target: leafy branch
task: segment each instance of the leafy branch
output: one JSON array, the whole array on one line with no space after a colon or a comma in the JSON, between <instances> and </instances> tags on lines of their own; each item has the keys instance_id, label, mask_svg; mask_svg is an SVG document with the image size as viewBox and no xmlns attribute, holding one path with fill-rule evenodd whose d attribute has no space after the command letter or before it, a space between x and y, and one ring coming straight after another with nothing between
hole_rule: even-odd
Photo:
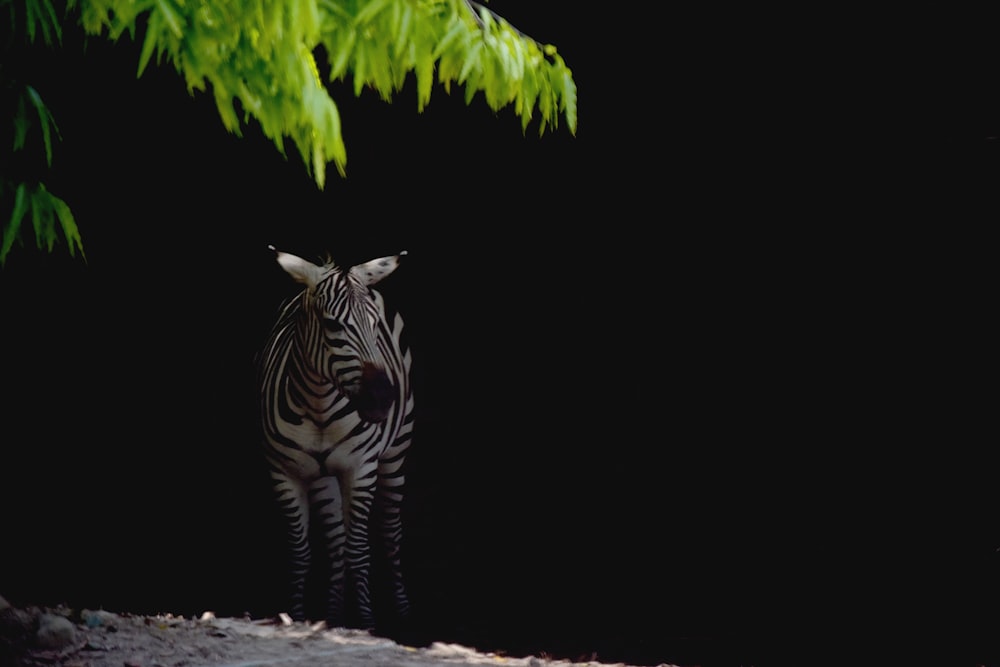
<instances>
[{"instance_id":1,"label":"leafy branch","mask_svg":"<svg viewBox=\"0 0 1000 667\"><path fill-rule=\"evenodd\" d=\"M8 254L19 235L24 219L30 215L37 246L40 248L44 245L49 253L54 249L60 228L66 239L72 256L78 249L84 257L80 234L73 216L68 205L63 200L49 192L41 181L33 185L21 181L9 189L13 190L13 208L10 220L4 228L0 245L0 266L4 265ZM8 196L8 188L4 186L4 199Z\"/></svg>"},{"instance_id":2,"label":"leafy branch","mask_svg":"<svg viewBox=\"0 0 1000 667\"><path fill-rule=\"evenodd\" d=\"M351 77L356 97L367 87L387 101L400 91L412 72L416 84L418 113L426 108L436 82L449 94L453 85L462 86L467 104L480 92L493 111L509 106L521 117L523 131L536 119L540 135L563 120L571 133L577 131L576 88L571 72L553 45L538 43L480 4L469 0L69 0L61 13L52 0L0 0L0 13L9 16L9 43L25 38L28 44L61 45L63 28L78 20L87 34L117 40L126 35L141 42L137 76L152 63L170 62L186 81L189 91L210 91L224 126L238 136L253 118L284 156L289 139L300 154L307 171L321 189L325 186L327 165L332 161L341 175L346 175L347 156L338 109L325 84ZM83 246L69 207L42 184L0 169L0 210L11 210L0 237L0 262L2 266L29 213L37 244L52 248L60 230L73 254ZM39 134L48 168L52 162L52 143L59 133L51 114L34 89L12 79L0 63L0 87L18 91L14 108L0 110L13 119L14 153L34 144L28 139ZM11 48L0 34L0 48ZM319 65L328 72L324 81Z\"/></svg>"},{"instance_id":3,"label":"leafy branch","mask_svg":"<svg viewBox=\"0 0 1000 667\"><path fill-rule=\"evenodd\" d=\"M513 103L525 129L539 111L539 132L557 124L561 113L572 133L576 127L576 90L570 70L552 45L539 45L484 8L461 0L301 0L293 3L268 0L219 0L210 3L185 0L89 0L82 4L84 28L91 34L106 34L115 41L127 33L135 38L137 24L146 23L139 62L139 75L151 61L170 61L184 77L190 91L211 89L220 116L227 130L239 134L252 116L284 155L286 138L292 140L318 187L324 187L326 166L331 160L344 176L347 160L338 108L321 79L316 57L325 55L330 81L352 77L355 96L370 87L387 101L400 90L411 71L416 79L418 112L428 104L435 78L448 90L454 82L465 87L467 103L481 90L494 111Z\"/></svg>"},{"instance_id":4,"label":"leafy branch","mask_svg":"<svg viewBox=\"0 0 1000 667\"><path fill-rule=\"evenodd\" d=\"M43 182L13 169L9 172L0 169L0 201L5 204L0 210L6 210L9 201L10 216L0 229L0 266L4 266L15 241L22 241L21 232L25 218L30 218L36 244L40 248L44 246L50 253L62 232L72 256L79 250L84 257L82 243L77 225L66 202L48 190ZM53 139L60 139L57 124L35 87L9 77L6 72L0 69L0 82L5 94L3 99L13 107L2 111L13 118L12 154L18 154L35 145L28 139L40 136L46 168L51 168L53 159ZM21 28L29 43L35 43L39 38L47 47L61 42L62 32L59 16L51 0L28 0L21 4L8 0L0 0L0 12L6 12L13 40Z\"/></svg>"}]
</instances>

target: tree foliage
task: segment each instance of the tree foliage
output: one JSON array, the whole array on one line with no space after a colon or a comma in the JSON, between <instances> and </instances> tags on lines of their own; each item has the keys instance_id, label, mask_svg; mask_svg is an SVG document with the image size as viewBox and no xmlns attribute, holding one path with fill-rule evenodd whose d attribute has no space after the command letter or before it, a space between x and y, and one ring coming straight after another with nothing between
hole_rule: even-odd
<instances>
[{"instance_id":1,"label":"tree foliage","mask_svg":"<svg viewBox=\"0 0 1000 667\"><path fill-rule=\"evenodd\" d=\"M28 177L11 166L13 159L0 170L0 215L9 210L9 217L2 221L0 240L0 265L4 264L15 240L19 238L26 219L30 219L37 246L52 251L61 233L65 237L70 254L83 253L79 231L70 209L66 202L48 190L41 179ZM49 110L35 88L23 81L8 77L0 64L0 86L3 90L0 118L12 118L12 157L40 145L46 167L51 167L53 158L53 141L59 138L58 128ZM9 0L0 0L0 14L6 17L12 35L21 30L30 44L39 40L48 47L62 42L61 18L50 0L39 0L16 3Z\"/></svg>"},{"instance_id":2,"label":"tree foliage","mask_svg":"<svg viewBox=\"0 0 1000 667\"><path fill-rule=\"evenodd\" d=\"M526 129L536 120L540 134L564 121L570 132L576 131L576 88L571 72L554 46L537 43L482 5L466 0L133 0L70 0L66 15L57 12L51 0L0 0L0 8L9 11L12 27L31 43L39 39L48 45L59 44L62 29L77 21L89 35L117 40L126 34L142 44L137 67L139 77L151 62L172 64L185 80L190 91L211 91L224 127L239 135L254 119L283 155L290 139L319 188L323 188L330 161L344 177L347 159L338 107L326 88L329 82L351 80L355 96L368 87L388 101L401 90L411 72L416 84L418 112L425 110L435 84L462 87L468 104L480 93L494 111L511 105ZM41 186L9 180L0 172L3 200L13 213L4 226L0 257L1 264L22 226L20 221L30 210L38 243L52 247L57 221L72 250L82 248L69 207ZM37 128L50 164L55 124L38 95L26 87L29 103L14 110L15 150L23 148L30 129Z\"/></svg>"}]
</instances>

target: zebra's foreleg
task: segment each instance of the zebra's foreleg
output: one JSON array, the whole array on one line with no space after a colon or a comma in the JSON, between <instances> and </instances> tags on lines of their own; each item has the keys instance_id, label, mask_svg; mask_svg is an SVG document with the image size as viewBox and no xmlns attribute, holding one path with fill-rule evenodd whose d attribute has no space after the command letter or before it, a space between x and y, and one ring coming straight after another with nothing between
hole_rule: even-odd
<instances>
[{"instance_id":1,"label":"zebra's foreleg","mask_svg":"<svg viewBox=\"0 0 1000 667\"><path fill-rule=\"evenodd\" d=\"M311 501L319 522L319 529L322 533L329 567L326 606L326 621L329 627L339 627L344 625L345 578L344 553L346 539L341 486L337 478L333 476L325 476L315 481L310 488Z\"/></svg>"},{"instance_id":2,"label":"zebra's foreleg","mask_svg":"<svg viewBox=\"0 0 1000 667\"><path fill-rule=\"evenodd\" d=\"M401 563L402 519L401 515L404 483L404 478L399 468L398 462L388 461L379 466L378 486L381 536L389 571L396 615L398 619L405 619L409 614L409 602L404 583Z\"/></svg>"},{"instance_id":3,"label":"zebra's foreleg","mask_svg":"<svg viewBox=\"0 0 1000 667\"><path fill-rule=\"evenodd\" d=\"M347 572L355 597L359 625L363 628L374 628L374 623L369 582L370 558L369 519L374 499L375 484L372 478L368 478L368 484L359 484L357 480L345 498L349 511L347 528L345 553L347 565Z\"/></svg>"},{"instance_id":4,"label":"zebra's foreleg","mask_svg":"<svg viewBox=\"0 0 1000 667\"><path fill-rule=\"evenodd\" d=\"M272 474L277 501L285 518L289 548L289 613L293 620L300 621L306 620L305 607L305 584L310 565L309 522L309 509L307 495L299 484L275 470Z\"/></svg>"}]
</instances>

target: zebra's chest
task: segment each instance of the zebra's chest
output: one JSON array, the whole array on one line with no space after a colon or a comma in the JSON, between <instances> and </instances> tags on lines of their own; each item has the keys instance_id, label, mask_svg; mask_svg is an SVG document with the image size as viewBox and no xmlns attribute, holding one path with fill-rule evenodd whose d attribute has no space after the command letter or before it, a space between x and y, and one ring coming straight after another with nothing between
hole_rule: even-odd
<instances>
[{"instance_id":1,"label":"zebra's chest","mask_svg":"<svg viewBox=\"0 0 1000 667\"><path fill-rule=\"evenodd\" d=\"M348 472L355 472L366 466L374 464L387 438L383 425L365 423L354 413L327 425L307 420L295 423L286 423L279 426L280 440L285 446L272 444L281 454L281 466L291 475L300 479L313 479L325 475Z\"/></svg>"},{"instance_id":2,"label":"zebra's chest","mask_svg":"<svg viewBox=\"0 0 1000 667\"><path fill-rule=\"evenodd\" d=\"M300 421L287 423L279 427L281 434L302 450L314 453L331 450L349 442L353 436L370 436L374 425L363 424L356 413L349 413L334 421L327 421L304 418Z\"/></svg>"}]
</instances>

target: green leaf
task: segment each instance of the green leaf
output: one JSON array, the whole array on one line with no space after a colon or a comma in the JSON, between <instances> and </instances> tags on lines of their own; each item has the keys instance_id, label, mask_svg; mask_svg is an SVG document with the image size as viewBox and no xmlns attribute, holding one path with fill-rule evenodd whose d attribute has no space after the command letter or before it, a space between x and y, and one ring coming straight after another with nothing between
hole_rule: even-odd
<instances>
[{"instance_id":1,"label":"green leaf","mask_svg":"<svg viewBox=\"0 0 1000 667\"><path fill-rule=\"evenodd\" d=\"M24 3L26 28L28 33L29 43L34 43L38 30L41 30L42 41L45 45L50 46L61 42L61 24L51 0L26 0Z\"/></svg>"},{"instance_id":2,"label":"green leaf","mask_svg":"<svg viewBox=\"0 0 1000 667\"><path fill-rule=\"evenodd\" d=\"M354 94L356 97L360 96L367 78L369 45L369 41L363 39L358 41L355 49L354 72L353 82Z\"/></svg>"},{"instance_id":3,"label":"green leaf","mask_svg":"<svg viewBox=\"0 0 1000 667\"><path fill-rule=\"evenodd\" d=\"M51 0L40 0L47 15L47 18L56 36L56 42L61 43L62 34L61 29L60 20L52 3Z\"/></svg>"},{"instance_id":4,"label":"green leaf","mask_svg":"<svg viewBox=\"0 0 1000 667\"><path fill-rule=\"evenodd\" d=\"M338 79L344 76L346 72L349 59L353 51L357 35L357 30L350 29L343 32L341 38L338 43L336 54L331 65L330 80Z\"/></svg>"},{"instance_id":5,"label":"green leaf","mask_svg":"<svg viewBox=\"0 0 1000 667\"><path fill-rule=\"evenodd\" d=\"M168 27L176 38L183 38L182 20L178 16L170 4L169 0L156 0L157 7ZM152 12L154 15L156 12Z\"/></svg>"},{"instance_id":6,"label":"green leaf","mask_svg":"<svg viewBox=\"0 0 1000 667\"><path fill-rule=\"evenodd\" d=\"M494 24L493 14L489 9L479 4L478 11L479 19L484 33L489 34L492 32Z\"/></svg>"},{"instance_id":7,"label":"green leaf","mask_svg":"<svg viewBox=\"0 0 1000 667\"><path fill-rule=\"evenodd\" d=\"M546 84L539 94L538 101L538 107L542 115L543 121L551 121L556 105L553 99L553 95L550 82L546 82Z\"/></svg>"},{"instance_id":8,"label":"green leaf","mask_svg":"<svg viewBox=\"0 0 1000 667\"><path fill-rule=\"evenodd\" d=\"M369 0L365 6L355 16L355 25L361 25L370 22L376 15L384 10L391 0Z\"/></svg>"},{"instance_id":9,"label":"green leaf","mask_svg":"<svg viewBox=\"0 0 1000 667\"><path fill-rule=\"evenodd\" d=\"M15 192L13 209L10 220L3 230L2 244L0 244L0 266L5 265L6 258L12 246L15 239L18 238L21 225L27 206L27 185L23 182L18 184Z\"/></svg>"},{"instance_id":10,"label":"green leaf","mask_svg":"<svg viewBox=\"0 0 1000 667\"><path fill-rule=\"evenodd\" d=\"M561 105L564 111L568 126L571 133L575 135L577 127L577 88L569 69L563 67L562 76L562 101Z\"/></svg>"},{"instance_id":11,"label":"green leaf","mask_svg":"<svg viewBox=\"0 0 1000 667\"><path fill-rule=\"evenodd\" d=\"M241 129L239 119L236 114L233 105L233 95L223 85L221 81L215 80L213 87L213 94L220 117L226 129L237 136L241 136Z\"/></svg>"},{"instance_id":12,"label":"green leaf","mask_svg":"<svg viewBox=\"0 0 1000 667\"><path fill-rule=\"evenodd\" d=\"M533 112L538 93L538 82L537 75L529 70L525 77L521 87L520 93L515 104L516 112L521 116L522 124L522 131L525 131L533 116Z\"/></svg>"},{"instance_id":13,"label":"green leaf","mask_svg":"<svg viewBox=\"0 0 1000 667\"><path fill-rule=\"evenodd\" d=\"M29 206L37 248L42 248L42 240L46 241L47 249L51 252L55 240L51 222L51 209L44 186L41 184L31 193Z\"/></svg>"},{"instance_id":14,"label":"green leaf","mask_svg":"<svg viewBox=\"0 0 1000 667\"><path fill-rule=\"evenodd\" d=\"M345 10L341 5L343 3L333 0L319 0L319 6L323 9L337 16L344 21L349 21L353 19L352 15Z\"/></svg>"},{"instance_id":15,"label":"green leaf","mask_svg":"<svg viewBox=\"0 0 1000 667\"><path fill-rule=\"evenodd\" d=\"M137 77L142 75L152 55L153 51L157 48L162 19L161 13L153 12L150 15L139 59Z\"/></svg>"},{"instance_id":16,"label":"green leaf","mask_svg":"<svg viewBox=\"0 0 1000 667\"><path fill-rule=\"evenodd\" d=\"M433 61L439 59L442 55L462 33L468 31L468 27L459 18L455 18L450 22L448 30L438 43L432 54Z\"/></svg>"},{"instance_id":17,"label":"green leaf","mask_svg":"<svg viewBox=\"0 0 1000 667\"><path fill-rule=\"evenodd\" d=\"M417 86L418 113L422 111L429 102L431 95L434 76L434 59L426 54L418 59L415 71Z\"/></svg>"},{"instance_id":18,"label":"green leaf","mask_svg":"<svg viewBox=\"0 0 1000 667\"><path fill-rule=\"evenodd\" d=\"M475 41L465 56L465 62L457 78L458 83L465 82L474 68L478 69L482 67L481 56L484 44L481 39Z\"/></svg>"},{"instance_id":19,"label":"green leaf","mask_svg":"<svg viewBox=\"0 0 1000 667\"><path fill-rule=\"evenodd\" d=\"M86 259L83 249L82 240L79 230L69 206L60 198L50 194L51 205L62 228L64 236L66 237L71 256L75 256L76 249L80 251L82 257Z\"/></svg>"},{"instance_id":20,"label":"green leaf","mask_svg":"<svg viewBox=\"0 0 1000 667\"><path fill-rule=\"evenodd\" d=\"M369 61L370 71L370 79L373 80L375 87L384 101L390 101L394 86L391 67L387 49L380 47L371 48Z\"/></svg>"},{"instance_id":21,"label":"green leaf","mask_svg":"<svg viewBox=\"0 0 1000 667\"><path fill-rule=\"evenodd\" d=\"M30 43L34 43L36 32L36 19L35 14L37 9L35 3L29 0L25 3L26 21L26 26Z\"/></svg>"},{"instance_id":22,"label":"green leaf","mask_svg":"<svg viewBox=\"0 0 1000 667\"><path fill-rule=\"evenodd\" d=\"M30 86L26 86L26 94L34 107L38 116L44 144L47 164L51 167L52 161L52 143L50 123L54 126L50 112L35 89ZM56 131L58 134L58 127Z\"/></svg>"},{"instance_id":23,"label":"green leaf","mask_svg":"<svg viewBox=\"0 0 1000 667\"><path fill-rule=\"evenodd\" d=\"M320 190L324 189L325 185L325 169L326 161L322 145L316 142L313 147L312 156L314 178Z\"/></svg>"},{"instance_id":24,"label":"green leaf","mask_svg":"<svg viewBox=\"0 0 1000 667\"><path fill-rule=\"evenodd\" d=\"M401 16L398 22L394 20L394 29L396 37L393 49L394 54L397 58L402 54L403 50L407 43L410 36L411 25L413 20L413 9L409 4L405 4L400 12ZM396 7L400 7L397 2Z\"/></svg>"}]
</instances>

